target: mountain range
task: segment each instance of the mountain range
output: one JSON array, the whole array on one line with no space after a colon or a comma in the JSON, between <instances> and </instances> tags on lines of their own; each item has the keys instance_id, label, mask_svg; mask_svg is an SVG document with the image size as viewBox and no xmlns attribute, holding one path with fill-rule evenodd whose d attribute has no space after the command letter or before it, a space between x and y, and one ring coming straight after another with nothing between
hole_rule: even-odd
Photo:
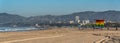
<instances>
[{"instance_id":1,"label":"mountain range","mask_svg":"<svg viewBox=\"0 0 120 43\"><path fill-rule=\"evenodd\" d=\"M79 16L80 20L84 20L87 19L91 21L93 21L97 19L101 19L113 21L118 22L120 22L120 11L110 10L106 11L100 12L91 11L77 12L65 15L56 16L54 15L49 15L39 16L25 17L18 15L6 13L0 13L0 25L7 24L11 24L9 25L14 24L19 24L17 23L21 24L32 25L38 23L47 23L45 24L50 23L54 23L59 21L64 22L68 22L73 20L74 21L76 16Z\"/></svg>"}]
</instances>

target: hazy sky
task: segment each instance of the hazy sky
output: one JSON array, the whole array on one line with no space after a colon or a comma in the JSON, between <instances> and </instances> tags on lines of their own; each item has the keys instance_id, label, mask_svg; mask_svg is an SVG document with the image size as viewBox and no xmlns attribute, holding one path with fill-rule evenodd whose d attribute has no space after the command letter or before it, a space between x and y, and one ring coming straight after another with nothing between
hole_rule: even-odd
<instances>
[{"instance_id":1,"label":"hazy sky","mask_svg":"<svg viewBox=\"0 0 120 43\"><path fill-rule=\"evenodd\" d=\"M54 15L58 15L69 14L74 12L89 11L99 11L114 10L119 10L120 12L120 0L0 0L0 13L7 12L7 13L16 14L24 16L29 16L44 15L48 15L49 14Z\"/></svg>"}]
</instances>

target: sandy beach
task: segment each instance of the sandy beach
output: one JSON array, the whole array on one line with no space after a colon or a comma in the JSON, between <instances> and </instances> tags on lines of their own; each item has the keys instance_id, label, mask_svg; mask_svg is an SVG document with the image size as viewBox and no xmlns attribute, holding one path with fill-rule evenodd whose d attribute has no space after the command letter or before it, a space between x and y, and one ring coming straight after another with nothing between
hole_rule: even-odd
<instances>
[{"instance_id":1,"label":"sandy beach","mask_svg":"<svg viewBox=\"0 0 120 43\"><path fill-rule=\"evenodd\" d=\"M120 35L120 31L111 31L107 30L109 31L105 30L93 30L95 31L91 30L79 30L76 28L56 28L58 29L43 30L39 30L29 31L15 32L0 32L0 43L95 43L108 42L108 37L108 36L112 37L110 36L119 36ZM107 41L105 41L106 39Z\"/></svg>"}]
</instances>

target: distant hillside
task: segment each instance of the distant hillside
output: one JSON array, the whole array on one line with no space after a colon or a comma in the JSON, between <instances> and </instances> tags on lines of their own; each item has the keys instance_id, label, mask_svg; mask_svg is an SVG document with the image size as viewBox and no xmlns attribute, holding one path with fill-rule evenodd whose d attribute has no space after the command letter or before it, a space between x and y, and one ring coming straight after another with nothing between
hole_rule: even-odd
<instances>
[{"instance_id":1,"label":"distant hillside","mask_svg":"<svg viewBox=\"0 0 120 43\"><path fill-rule=\"evenodd\" d=\"M88 11L82 12L78 12L66 15L56 16L49 15L43 16L38 16L30 17L26 20L31 21L35 21L33 22L37 21L42 22L53 21L51 22L58 21L66 21L67 22L68 21L76 19L75 18L75 16L79 16L81 21L82 20L88 19L92 21L92 20L99 19L109 20L114 21L120 21L120 11L109 10L109 11L100 12Z\"/></svg>"},{"instance_id":2,"label":"distant hillside","mask_svg":"<svg viewBox=\"0 0 120 43\"><path fill-rule=\"evenodd\" d=\"M81 20L86 19L92 20L99 19L109 20L114 21L120 21L120 11L109 10L109 11L100 12L88 11L82 12L74 13L70 15L67 16L79 16Z\"/></svg>"},{"instance_id":3,"label":"distant hillside","mask_svg":"<svg viewBox=\"0 0 120 43\"><path fill-rule=\"evenodd\" d=\"M0 13L0 24L13 22L19 22L23 21L25 17L20 16L18 15L14 15L6 13Z\"/></svg>"}]
</instances>

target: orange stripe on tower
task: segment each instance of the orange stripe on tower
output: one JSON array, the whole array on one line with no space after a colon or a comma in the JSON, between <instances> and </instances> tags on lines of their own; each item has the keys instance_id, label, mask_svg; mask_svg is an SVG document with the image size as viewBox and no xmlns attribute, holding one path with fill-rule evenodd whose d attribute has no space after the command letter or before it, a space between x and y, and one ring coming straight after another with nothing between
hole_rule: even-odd
<instances>
[{"instance_id":1,"label":"orange stripe on tower","mask_svg":"<svg viewBox=\"0 0 120 43\"><path fill-rule=\"evenodd\" d=\"M104 25L104 20L96 20L96 24L99 25Z\"/></svg>"}]
</instances>

